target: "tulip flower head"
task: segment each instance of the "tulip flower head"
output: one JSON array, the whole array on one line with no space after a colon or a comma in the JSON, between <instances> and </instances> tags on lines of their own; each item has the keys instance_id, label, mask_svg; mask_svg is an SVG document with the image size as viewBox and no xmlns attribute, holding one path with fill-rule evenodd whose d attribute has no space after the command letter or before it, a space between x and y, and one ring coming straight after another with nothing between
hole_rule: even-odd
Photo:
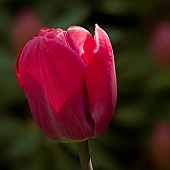
<instances>
[{"instance_id":1,"label":"tulip flower head","mask_svg":"<svg viewBox=\"0 0 170 170\"><path fill-rule=\"evenodd\" d=\"M99 135L108 125L111 120L115 108L117 92L116 81L116 77L113 52L110 41L105 31L96 24L94 38L85 28L78 26L71 26L65 31L61 29L52 29L44 28L40 30L38 36L27 42L19 54L16 65L16 74L18 81L26 95L33 117L47 135L51 138L58 141L81 141Z\"/></svg>"}]
</instances>

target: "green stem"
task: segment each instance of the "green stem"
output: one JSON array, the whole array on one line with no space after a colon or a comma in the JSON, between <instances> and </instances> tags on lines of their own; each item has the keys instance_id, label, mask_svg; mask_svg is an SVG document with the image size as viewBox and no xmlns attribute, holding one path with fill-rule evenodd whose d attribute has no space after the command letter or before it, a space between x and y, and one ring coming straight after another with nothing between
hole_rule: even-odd
<instances>
[{"instance_id":1,"label":"green stem","mask_svg":"<svg viewBox=\"0 0 170 170\"><path fill-rule=\"evenodd\" d=\"M88 140L79 142L76 143L78 151L81 164L82 170L93 170L92 163L90 157L88 145Z\"/></svg>"}]
</instances>

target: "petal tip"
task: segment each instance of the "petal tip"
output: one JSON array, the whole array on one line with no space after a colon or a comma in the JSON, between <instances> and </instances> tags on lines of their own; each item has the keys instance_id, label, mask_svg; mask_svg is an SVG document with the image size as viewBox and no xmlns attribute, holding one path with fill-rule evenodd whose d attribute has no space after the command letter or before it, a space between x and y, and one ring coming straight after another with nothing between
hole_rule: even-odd
<instances>
[{"instance_id":1,"label":"petal tip","mask_svg":"<svg viewBox=\"0 0 170 170\"><path fill-rule=\"evenodd\" d=\"M95 24L95 28L98 28L99 26L96 22Z\"/></svg>"},{"instance_id":2,"label":"petal tip","mask_svg":"<svg viewBox=\"0 0 170 170\"><path fill-rule=\"evenodd\" d=\"M108 51L112 51L112 47L109 37L105 31L100 27L97 25L99 24L95 24L95 31L94 38L96 42L96 47L94 51L95 54L99 52L101 53L107 50Z\"/></svg>"}]
</instances>

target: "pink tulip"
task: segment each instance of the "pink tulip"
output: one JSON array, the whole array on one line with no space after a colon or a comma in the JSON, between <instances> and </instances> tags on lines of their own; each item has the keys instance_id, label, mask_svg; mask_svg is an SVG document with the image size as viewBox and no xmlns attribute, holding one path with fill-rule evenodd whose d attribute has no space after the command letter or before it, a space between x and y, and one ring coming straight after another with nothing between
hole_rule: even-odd
<instances>
[{"instance_id":1,"label":"pink tulip","mask_svg":"<svg viewBox=\"0 0 170 170\"><path fill-rule=\"evenodd\" d=\"M19 82L22 88L25 93L29 103L33 117L40 126L50 138L60 141L65 141L84 140L99 135L108 125L111 120L115 108L117 92L116 81L116 77L113 52L110 41L106 33L96 24L94 39L92 36L86 29L78 26L70 26L67 31L60 29L50 29L44 28L40 30L39 35L28 42L21 51L16 64L16 74Z\"/></svg>"}]
</instances>

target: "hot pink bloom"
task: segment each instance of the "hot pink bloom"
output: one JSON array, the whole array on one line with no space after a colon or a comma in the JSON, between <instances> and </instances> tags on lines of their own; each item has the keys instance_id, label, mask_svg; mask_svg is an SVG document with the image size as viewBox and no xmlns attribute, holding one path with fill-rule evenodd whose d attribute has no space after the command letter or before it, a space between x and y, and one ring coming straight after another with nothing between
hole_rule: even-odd
<instances>
[{"instance_id":1,"label":"hot pink bloom","mask_svg":"<svg viewBox=\"0 0 170 170\"><path fill-rule=\"evenodd\" d=\"M86 29L78 26L70 26L67 31L60 29L49 29L45 28L41 29L39 35L28 42L21 51L16 64L16 73L18 80L26 95L34 118L40 126L50 138L60 141L83 140L96 136L102 132L107 126L111 120L115 108L117 92L114 59L111 43L106 33L96 24L94 39L92 36Z\"/></svg>"}]
</instances>

